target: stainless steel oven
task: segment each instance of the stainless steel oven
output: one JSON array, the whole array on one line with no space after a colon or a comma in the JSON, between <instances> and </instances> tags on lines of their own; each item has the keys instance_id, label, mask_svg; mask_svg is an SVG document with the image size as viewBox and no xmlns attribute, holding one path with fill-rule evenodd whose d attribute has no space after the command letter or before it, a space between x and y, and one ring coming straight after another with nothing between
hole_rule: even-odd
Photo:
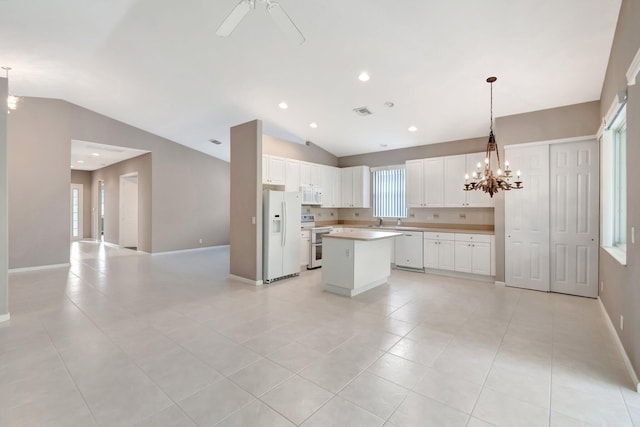
<instances>
[{"instance_id":1,"label":"stainless steel oven","mask_svg":"<svg viewBox=\"0 0 640 427\"><path fill-rule=\"evenodd\" d=\"M318 268L322 266L322 241L323 235L328 234L332 231L332 227L315 227L311 229L310 262L308 269Z\"/></svg>"}]
</instances>

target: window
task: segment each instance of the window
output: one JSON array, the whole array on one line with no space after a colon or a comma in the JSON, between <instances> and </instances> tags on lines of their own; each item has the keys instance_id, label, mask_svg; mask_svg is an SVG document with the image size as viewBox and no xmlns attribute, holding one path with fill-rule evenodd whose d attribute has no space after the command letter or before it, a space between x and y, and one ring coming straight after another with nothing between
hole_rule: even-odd
<instances>
[{"instance_id":1,"label":"window","mask_svg":"<svg viewBox=\"0 0 640 427\"><path fill-rule=\"evenodd\" d=\"M617 108L613 107L609 110L614 112L609 120L605 120L607 124L601 140L602 154L601 160L602 170L601 210L602 214L601 221L602 247L621 264L626 265L627 206L627 168L626 147L627 143L626 108L625 102L620 102Z\"/></svg>"},{"instance_id":2,"label":"window","mask_svg":"<svg viewBox=\"0 0 640 427\"><path fill-rule=\"evenodd\" d=\"M377 168L373 169L373 216L377 217L406 218L407 212L405 198L405 170L404 166L392 166L394 167Z\"/></svg>"}]
</instances>

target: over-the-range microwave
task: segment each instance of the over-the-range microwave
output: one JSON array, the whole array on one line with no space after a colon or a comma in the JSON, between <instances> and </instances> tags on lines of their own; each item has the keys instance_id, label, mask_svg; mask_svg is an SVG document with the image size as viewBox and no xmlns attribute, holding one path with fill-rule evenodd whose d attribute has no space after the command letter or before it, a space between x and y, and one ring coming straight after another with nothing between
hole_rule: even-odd
<instances>
[{"instance_id":1,"label":"over-the-range microwave","mask_svg":"<svg viewBox=\"0 0 640 427\"><path fill-rule=\"evenodd\" d=\"M301 187L302 200L301 205L322 205L322 193L320 189L315 187Z\"/></svg>"}]
</instances>

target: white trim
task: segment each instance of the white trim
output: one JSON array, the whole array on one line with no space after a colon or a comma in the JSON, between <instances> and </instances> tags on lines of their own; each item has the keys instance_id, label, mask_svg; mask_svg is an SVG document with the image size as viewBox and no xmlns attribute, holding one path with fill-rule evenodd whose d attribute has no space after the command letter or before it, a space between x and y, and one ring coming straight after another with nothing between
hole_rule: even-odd
<instances>
[{"instance_id":1,"label":"white trim","mask_svg":"<svg viewBox=\"0 0 640 427\"><path fill-rule=\"evenodd\" d=\"M257 281L238 276L231 274L229 274L229 278L235 280L248 284L258 286L262 286L263 284L263 280L257 280Z\"/></svg>"},{"instance_id":2,"label":"white trim","mask_svg":"<svg viewBox=\"0 0 640 427\"><path fill-rule=\"evenodd\" d=\"M556 144L565 143L576 142L588 140L596 139L597 135L593 134L581 136L564 138L549 140L537 141L525 143L513 144L506 145L502 148L521 147L530 147L535 146Z\"/></svg>"},{"instance_id":3,"label":"white trim","mask_svg":"<svg viewBox=\"0 0 640 427\"><path fill-rule=\"evenodd\" d=\"M0 315L0 323L11 320L10 319L10 313L8 313Z\"/></svg>"},{"instance_id":4,"label":"white trim","mask_svg":"<svg viewBox=\"0 0 640 427\"><path fill-rule=\"evenodd\" d=\"M404 168L406 168L405 164L400 164L396 165L389 165L385 166L373 167L370 168L370 172L372 173L376 171L383 170L406 169Z\"/></svg>"},{"instance_id":5,"label":"white trim","mask_svg":"<svg viewBox=\"0 0 640 427\"><path fill-rule=\"evenodd\" d=\"M151 253L152 256L164 255L175 254L190 252L200 251L213 249L218 248L227 248L230 246L228 245L218 245L216 246L211 246L196 248L192 248L179 250L165 251Z\"/></svg>"},{"instance_id":6,"label":"white trim","mask_svg":"<svg viewBox=\"0 0 640 427\"><path fill-rule=\"evenodd\" d=\"M618 112L622 106L625 100L620 100L619 92L614 98L608 110L603 119L605 126L605 130L607 130L617 115Z\"/></svg>"},{"instance_id":7,"label":"white trim","mask_svg":"<svg viewBox=\"0 0 640 427\"><path fill-rule=\"evenodd\" d=\"M70 263L64 263L62 264L44 265L31 267L17 268L9 269L8 272L11 273L29 272L34 271L44 270L57 268L70 267Z\"/></svg>"},{"instance_id":8,"label":"white trim","mask_svg":"<svg viewBox=\"0 0 640 427\"><path fill-rule=\"evenodd\" d=\"M606 125L604 118L603 118L600 126L596 134L596 138L599 142L604 133Z\"/></svg>"},{"instance_id":9,"label":"white trim","mask_svg":"<svg viewBox=\"0 0 640 427\"><path fill-rule=\"evenodd\" d=\"M493 283L497 286L504 287L506 287L506 283L503 281L496 281Z\"/></svg>"},{"instance_id":10,"label":"white trim","mask_svg":"<svg viewBox=\"0 0 640 427\"><path fill-rule=\"evenodd\" d=\"M627 260L626 251L614 246L602 246L600 247L604 250L620 264L623 266L627 266Z\"/></svg>"},{"instance_id":11,"label":"white trim","mask_svg":"<svg viewBox=\"0 0 640 427\"><path fill-rule=\"evenodd\" d=\"M628 356L613 324L600 297L598 299L604 318L605 317L607 326L613 337L617 347L623 359L626 368L631 380L636 388L636 391L640 393L640 382L631 362Z\"/></svg>"},{"instance_id":12,"label":"white trim","mask_svg":"<svg viewBox=\"0 0 640 427\"><path fill-rule=\"evenodd\" d=\"M628 85L631 86L636 84L636 78L640 71L640 48L639 48L626 74Z\"/></svg>"},{"instance_id":13,"label":"white trim","mask_svg":"<svg viewBox=\"0 0 640 427\"><path fill-rule=\"evenodd\" d=\"M444 270L440 269L424 268L424 273L427 274L465 279L488 283L493 283L496 277L489 275L480 274L472 273L460 272L453 270ZM394 266L394 270L401 270L417 272L423 272L420 270L405 268L401 268Z\"/></svg>"}]
</instances>

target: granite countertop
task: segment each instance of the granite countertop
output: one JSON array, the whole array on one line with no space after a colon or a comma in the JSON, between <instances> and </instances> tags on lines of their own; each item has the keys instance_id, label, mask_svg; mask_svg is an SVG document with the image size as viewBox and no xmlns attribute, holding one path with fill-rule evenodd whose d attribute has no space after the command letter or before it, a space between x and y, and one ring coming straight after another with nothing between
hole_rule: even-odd
<instances>
[{"instance_id":1,"label":"granite countertop","mask_svg":"<svg viewBox=\"0 0 640 427\"><path fill-rule=\"evenodd\" d=\"M348 232L334 233L324 235L322 239L330 238L365 241L370 241L394 237L401 235L402 233L391 231L382 231L369 229L365 229Z\"/></svg>"},{"instance_id":2,"label":"granite countertop","mask_svg":"<svg viewBox=\"0 0 640 427\"><path fill-rule=\"evenodd\" d=\"M358 224L334 224L329 226L343 228L359 228L376 231L376 230L403 231L433 232L450 233L480 234L487 235L494 235L496 231L484 229L476 229L465 227L458 228L452 227L439 227L417 226L407 226L399 225L401 226L387 225L380 226L374 225L374 226Z\"/></svg>"}]
</instances>

